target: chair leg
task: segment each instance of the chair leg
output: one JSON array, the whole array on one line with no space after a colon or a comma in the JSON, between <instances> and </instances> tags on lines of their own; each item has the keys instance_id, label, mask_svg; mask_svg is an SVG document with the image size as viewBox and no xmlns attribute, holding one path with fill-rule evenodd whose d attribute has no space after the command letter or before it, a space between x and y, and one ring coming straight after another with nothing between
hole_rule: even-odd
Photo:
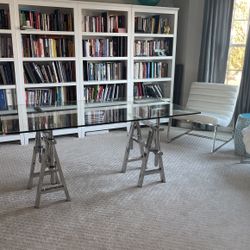
<instances>
[{"instance_id":1,"label":"chair leg","mask_svg":"<svg viewBox=\"0 0 250 250\"><path fill-rule=\"evenodd\" d=\"M170 135L170 130L172 123L172 118L169 118L168 126L167 131L167 143L171 142Z\"/></svg>"},{"instance_id":2,"label":"chair leg","mask_svg":"<svg viewBox=\"0 0 250 250\"><path fill-rule=\"evenodd\" d=\"M216 124L214 127L213 143L212 150L211 151L212 153L215 152L216 137L217 135L217 128L218 128Z\"/></svg>"},{"instance_id":3,"label":"chair leg","mask_svg":"<svg viewBox=\"0 0 250 250\"><path fill-rule=\"evenodd\" d=\"M191 129L189 129L186 131L174 137L170 138L170 129L172 124L172 120L174 119L170 118L169 117L169 121L167 131L167 143L169 143L183 136L184 135L186 135L193 131L193 123L191 123L191 127L192 125Z\"/></svg>"}]
</instances>

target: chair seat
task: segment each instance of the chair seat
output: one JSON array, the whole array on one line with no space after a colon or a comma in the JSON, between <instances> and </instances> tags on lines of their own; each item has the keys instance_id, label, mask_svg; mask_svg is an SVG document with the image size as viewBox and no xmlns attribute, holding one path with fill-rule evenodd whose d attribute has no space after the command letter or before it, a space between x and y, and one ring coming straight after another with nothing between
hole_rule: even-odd
<instances>
[{"instance_id":1,"label":"chair seat","mask_svg":"<svg viewBox=\"0 0 250 250\"><path fill-rule=\"evenodd\" d=\"M204 111L204 113L187 116L174 117L176 118L174 119L182 120L186 120L195 123L213 125L211 126L215 126L217 125L227 127L230 122L228 118L229 117L224 117L221 115L217 113L205 113Z\"/></svg>"}]
</instances>

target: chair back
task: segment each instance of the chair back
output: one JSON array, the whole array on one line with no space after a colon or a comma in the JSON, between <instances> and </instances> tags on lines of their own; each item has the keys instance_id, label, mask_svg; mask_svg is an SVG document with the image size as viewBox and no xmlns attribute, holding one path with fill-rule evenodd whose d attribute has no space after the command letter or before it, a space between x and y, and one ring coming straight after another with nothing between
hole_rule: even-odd
<instances>
[{"instance_id":1,"label":"chair back","mask_svg":"<svg viewBox=\"0 0 250 250\"><path fill-rule=\"evenodd\" d=\"M238 87L236 86L215 83L193 82L191 86L190 92L187 104L187 108L194 109L202 112L203 113L215 114L219 116L229 125L232 119L234 112L236 104L238 93Z\"/></svg>"}]
</instances>

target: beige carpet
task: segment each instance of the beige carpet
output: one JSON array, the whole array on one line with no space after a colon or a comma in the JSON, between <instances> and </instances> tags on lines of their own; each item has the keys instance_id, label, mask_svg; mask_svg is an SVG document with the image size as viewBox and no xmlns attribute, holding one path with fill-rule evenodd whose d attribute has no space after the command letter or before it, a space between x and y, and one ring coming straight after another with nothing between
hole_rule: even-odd
<instances>
[{"instance_id":1,"label":"beige carpet","mask_svg":"<svg viewBox=\"0 0 250 250\"><path fill-rule=\"evenodd\" d=\"M121 174L120 169L127 137L125 132L116 131L102 135L94 135L81 139L70 137L59 138L57 146L61 159L72 202L63 202L64 196L62 192L49 194L42 197L42 207L34 210L35 187L31 190L26 190L33 143L27 146L20 146L13 144L0 144L0 249L121 249L149 250L158 249L226 249L239 250L250 249L250 165L240 165L238 157L234 156L232 142L214 154L209 153L211 144L210 140L189 136L182 137L168 145L163 136L162 145L167 183L163 184L158 182L158 175L146 177L143 188L136 188L139 163L131 163L127 174Z\"/></svg>"}]
</instances>

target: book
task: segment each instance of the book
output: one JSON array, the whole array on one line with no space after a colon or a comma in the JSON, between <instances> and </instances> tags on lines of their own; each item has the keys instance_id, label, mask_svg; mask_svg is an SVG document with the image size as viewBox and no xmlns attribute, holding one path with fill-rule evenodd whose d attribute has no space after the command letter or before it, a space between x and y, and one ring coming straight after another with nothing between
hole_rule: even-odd
<instances>
[{"instance_id":1,"label":"book","mask_svg":"<svg viewBox=\"0 0 250 250\"><path fill-rule=\"evenodd\" d=\"M7 110L8 108L6 93L7 92L3 89L0 89L0 110Z\"/></svg>"},{"instance_id":2,"label":"book","mask_svg":"<svg viewBox=\"0 0 250 250\"><path fill-rule=\"evenodd\" d=\"M0 9L0 29L9 29L10 27L10 20L9 11L5 9Z\"/></svg>"}]
</instances>

